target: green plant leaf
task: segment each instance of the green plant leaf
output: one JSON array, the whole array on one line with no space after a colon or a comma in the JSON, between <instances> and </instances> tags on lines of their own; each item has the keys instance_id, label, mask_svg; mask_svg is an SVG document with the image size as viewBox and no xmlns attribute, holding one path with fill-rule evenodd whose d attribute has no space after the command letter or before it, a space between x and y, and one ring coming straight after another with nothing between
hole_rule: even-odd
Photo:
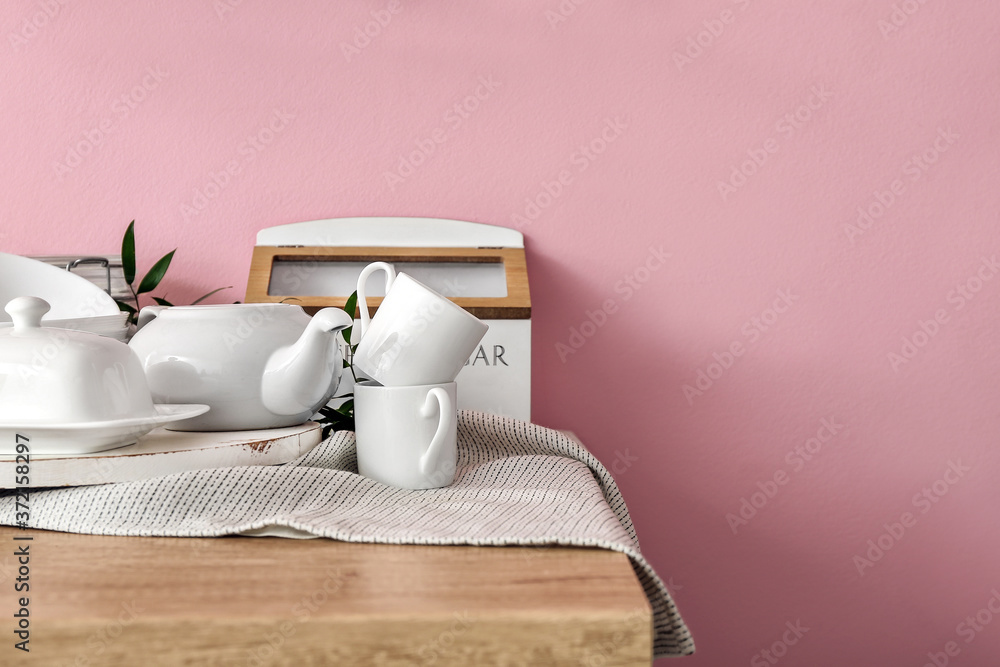
<instances>
[{"instance_id":1,"label":"green plant leaf","mask_svg":"<svg viewBox=\"0 0 1000 667\"><path fill-rule=\"evenodd\" d=\"M170 264L176 250L175 249L156 262L142 280L136 294L141 294L150 292L156 288L163 278Z\"/></svg>"},{"instance_id":2,"label":"green plant leaf","mask_svg":"<svg viewBox=\"0 0 1000 667\"><path fill-rule=\"evenodd\" d=\"M114 299L120 311L127 313L126 324L129 325L137 324L138 318L138 310L129 303L116 299Z\"/></svg>"},{"instance_id":3,"label":"green plant leaf","mask_svg":"<svg viewBox=\"0 0 1000 667\"><path fill-rule=\"evenodd\" d=\"M121 255L124 277L125 281L131 286L134 281L136 272L134 226L135 222L134 220L129 224L122 241Z\"/></svg>"},{"instance_id":4,"label":"green plant leaf","mask_svg":"<svg viewBox=\"0 0 1000 667\"><path fill-rule=\"evenodd\" d=\"M120 311L125 312L131 314L136 314L137 312L136 308L135 308L128 303L116 299L116 303Z\"/></svg>"},{"instance_id":5,"label":"green plant leaf","mask_svg":"<svg viewBox=\"0 0 1000 667\"><path fill-rule=\"evenodd\" d=\"M336 399L348 399L342 405L337 408L332 408L326 405L318 411L322 417L316 421L323 426L323 437L325 438L329 436L331 432L344 430L351 431L355 430L354 409L353 393L349 393L341 396L333 397Z\"/></svg>"},{"instance_id":6,"label":"green plant leaf","mask_svg":"<svg viewBox=\"0 0 1000 667\"><path fill-rule=\"evenodd\" d=\"M167 307L171 307L174 305L165 299L158 297L151 297L158 305Z\"/></svg>"},{"instance_id":7,"label":"green plant leaf","mask_svg":"<svg viewBox=\"0 0 1000 667\"><path fill-rule=\"evenodd\" d=\"M196 305L217 293L226 289L230 289L234 286L229 286L225 287L221 287L214 290L193 301L191 305Z\"/></svg>"},{"instance_id":8,"label":"green plant leaf","mask_svg":"<svg viewBox=\"0 0 1000 667\"><path fill-rule=\"evenodd\" d=\"M343 309L348 314L353 318L356 317L358 294L355 290L348 298Z\"/></svg>"},{"instance_id":9,"label":"green plant leaf","mask_svg":"<svg viewBox=\"0 0 1000 667\"><path fill-rule=\"evenodd\" d=\"M332 432L346 430L350 431L355 429L355 425L353 415L347 416L329 408L324 408L319 411L322 416L318 421L322 426L323 438L329 437Z\"/></svg>"},{"instance_id":10,"label":"green plant leaf","mask_svg":"<svg viewBox=\"0 0 1000 667\"><path fill-rule=\"evenodd\" d=\"M343 309L352 318L356 317L357 304L358 296L357 291L354 291L347 300ZM343 330L342 331L342 335L346 343L350 346L351 342L351 338L353 330L353 326Z\"/></svg>"}]
</instances>

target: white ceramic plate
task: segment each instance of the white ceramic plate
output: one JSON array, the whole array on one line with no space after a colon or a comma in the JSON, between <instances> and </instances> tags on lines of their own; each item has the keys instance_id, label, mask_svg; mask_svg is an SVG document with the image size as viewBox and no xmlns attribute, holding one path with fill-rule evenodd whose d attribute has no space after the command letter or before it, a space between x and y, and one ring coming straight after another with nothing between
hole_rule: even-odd
<instances>
[{"instance_id":1,"label":"white ceramic plate","mask_svg":"<svg viewBox=\"0 0 1000 667\"><path fill-rule=\"evenodd\" d=\"M156 404L156 416L107 421L70 424L35 424L31 425L0 423L0 455L16 455L16 443L27 437L31 455L56 454L81 454L103 451L132 444L154 429L165 424L195 417L205 413L210 409L208 405Z\"/></svg>"},{"instance_id":2,"label":"white ceramic plate","mask_svg":"<svg viewBox=\"0 0 1000 667\"><path fill-rule=\"evenodd\" d=\"M13 299L22 296L35 296L47 300L52 307L43 321L98 317L119 314L119 309L113 298L98 286L77 275L33 259L0 252L0 321L10 322L10 318L3 310L3 306Z\"/></svg>"}]
</instances>

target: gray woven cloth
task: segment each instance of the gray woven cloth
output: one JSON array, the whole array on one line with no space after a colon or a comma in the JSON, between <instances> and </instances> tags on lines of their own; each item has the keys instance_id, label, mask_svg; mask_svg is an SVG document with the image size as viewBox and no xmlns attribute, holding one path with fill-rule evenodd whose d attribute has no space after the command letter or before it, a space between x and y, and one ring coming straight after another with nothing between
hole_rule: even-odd
<instances>
[{"instance_id":1,"label":"gray woven cloth","mask_svg":"<svg viewBox=\"0 0 1000 667\"><path fill-rule=\"evenodd\" d=\"M422 491L394 489L357 475L354 433L338 432L299 459L283 466L222 468L181 473L136 482L31 492L31 526L48 530L105 535L202 537L292 529L315 536L351 542L442 545L566 545L605 548L626 554L650 602L654 617L654 657L693 654L694 642L664 584L642 556L629 513L614 480L602 464L584 448L557 431L513 419L468 411L459 415L459 459L455 482L447 488ZM0 523L13 524L16 498L8 491L0 495Z\"/></svg>"}]
</instances>

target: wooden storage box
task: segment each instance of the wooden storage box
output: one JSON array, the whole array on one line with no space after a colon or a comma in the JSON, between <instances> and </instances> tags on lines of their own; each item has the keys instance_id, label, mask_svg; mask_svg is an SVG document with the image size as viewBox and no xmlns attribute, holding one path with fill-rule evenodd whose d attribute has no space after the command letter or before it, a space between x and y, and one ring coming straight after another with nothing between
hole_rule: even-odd
<instances>
[{"instance_id":1,"label":"wooden storage box","mask_svg":"<svg viewBox=\"0 0 1000 667\"><path fill-rule=\"evenodd\" d=\"M458 377L459 407L500 414L530 421L531 304L522 233L506 228L461 221L420 218L345 218L298 223L261 230L254 249L246 298L247 303L284 302L298 304L311 313L328 306L343 307L354 289L361 269L371 261L390 261L398 272L406 272L486 322L491 328ZM374 316L385 290L379 273L374 275L369 285L369 311ZM352 379L346 378L338 394L352 392Z\"/></svg>"}]
</instances>

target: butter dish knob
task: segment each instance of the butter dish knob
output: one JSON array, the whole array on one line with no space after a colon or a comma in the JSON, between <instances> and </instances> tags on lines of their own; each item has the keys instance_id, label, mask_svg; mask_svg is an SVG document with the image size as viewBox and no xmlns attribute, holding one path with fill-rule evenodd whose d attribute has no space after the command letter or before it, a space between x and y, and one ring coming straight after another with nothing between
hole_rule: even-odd
<instances>
[{"instance_id":1,"label":"butter dish knob","mask_svg":"<svg viewBox=\"0 0 1000 667\"><path fill-rule=\"evenodd\" d=\"M52 308L48 302L38 297L26 296L13 299L6 305L5 310L11 317L13 324L14 331L21 331L40 328L42 317Z\"/></svg>"}]
</instances>

